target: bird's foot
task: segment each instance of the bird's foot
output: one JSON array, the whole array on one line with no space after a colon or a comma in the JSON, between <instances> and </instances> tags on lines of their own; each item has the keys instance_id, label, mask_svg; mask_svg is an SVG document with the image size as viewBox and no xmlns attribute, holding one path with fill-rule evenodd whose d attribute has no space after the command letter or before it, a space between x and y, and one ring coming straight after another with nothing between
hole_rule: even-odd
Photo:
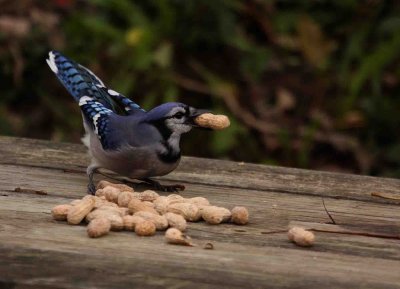
<instances>
[{"instance_id":1,"label":"bird's foot","mask_svg":"<svg viewBox=\"0 0 400 289\"><path fill-rule=\"evenodd\" d=\"M179 193L179 191L181 191L185 190L185 186L183 185L178 184L172 185L163 185L158 182L151 179L143 179L142 181L147 184L149 184L154 187L155 190L166 192L174 192Z\"/></svg>"},{"instance_id":2,"label":"bird's foot","mask_svg":"<svg viewBox=\"0 0 400 289\"><path fill-rule=\"evenodd\" d=\"M88 187L87 185L88 190L88 194L95 195L96 189L96 188L93 182L89 182Z\"/></svg>"},{"instance_id":3,"label":"bird's foot","mask_svg":"<svg viewBox=\"0 0 400 289\"><path fill-rule=\"evenodd\" d=\"M87 188L88 188L88 194L95 195L96 190L96 186L94 185L94 181L93 179L94 175L98 170L99 167L95 165L90 165L89 167L88 165L87 172L88 178L89 180Z\"/></svg>"}]
</instances>

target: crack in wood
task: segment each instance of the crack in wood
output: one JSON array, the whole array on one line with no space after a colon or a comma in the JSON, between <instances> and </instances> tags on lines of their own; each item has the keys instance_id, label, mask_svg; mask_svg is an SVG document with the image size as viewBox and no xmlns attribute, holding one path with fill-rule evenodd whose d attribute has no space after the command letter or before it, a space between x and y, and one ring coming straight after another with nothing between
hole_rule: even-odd
<instances>
[{"instance_id":1,"label":"crack in wood","mask_svg":"<svg viewBox=\"0 0 400 289\"><path fill-rule=\"evenodd\" d=\"M17 187L12 191L20 193L34 194L41 195L48 195L48 193L46 191L42 190L38 190L26 188Z\"/></svg>"},{"instance_id":2,"label":"crack in wood","mask_svg":"<svg viewBox=\"0 0 400 289\"><path fill-rule=\"evenodd\" d=\"M333 224L337 225L336 224L336 223L335 221L327 209L324 201L324 199L322 196L322 202L324 209L326 213L330 219L332 223Z\"/></svg>"}]
</instances>

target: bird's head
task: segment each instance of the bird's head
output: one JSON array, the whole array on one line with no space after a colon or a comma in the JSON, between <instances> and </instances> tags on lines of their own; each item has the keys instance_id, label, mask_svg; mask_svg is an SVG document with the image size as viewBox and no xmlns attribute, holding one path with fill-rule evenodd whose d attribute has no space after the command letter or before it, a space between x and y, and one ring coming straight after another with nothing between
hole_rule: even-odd
<instances>
[{"instance_id":1,"label":"bird's head","mask_svg":"<svg viewBox=\"0 0 400 289\"><path fill-rule=\"evenodd\" d=\"M189 106L182 103L173 102L169 102L156 107L149 111L146 115L145 121L154 125L160 130L163 135L168 134L174 133L179 135L190 131L194 127L198 127L194 122L194 118L199 115L206 112L205 110L199 110Z\"/></svg>"}]
</instances>

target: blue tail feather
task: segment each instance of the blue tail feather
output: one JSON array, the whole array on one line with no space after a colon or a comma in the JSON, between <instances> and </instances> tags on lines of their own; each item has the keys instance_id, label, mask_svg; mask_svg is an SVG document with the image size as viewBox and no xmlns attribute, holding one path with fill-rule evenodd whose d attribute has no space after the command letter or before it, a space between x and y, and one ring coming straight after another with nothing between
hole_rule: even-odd
<instances>
[{"instance_id":1,"label":"blue tail feather","mask_svg":"<svg viewBox=\"0 0 400 289\"><path fill-rule=\"evenodd\" d=\"M117 113L128 114L132 114L145 111L140 106L128 98L119 93L107 88L104 84L92 71L68 58L57 51L50 51L47 61L49 66L76 101L79 102L83 96L88 96L99 102L109 109Z\"/></svg>"}]
</instances>

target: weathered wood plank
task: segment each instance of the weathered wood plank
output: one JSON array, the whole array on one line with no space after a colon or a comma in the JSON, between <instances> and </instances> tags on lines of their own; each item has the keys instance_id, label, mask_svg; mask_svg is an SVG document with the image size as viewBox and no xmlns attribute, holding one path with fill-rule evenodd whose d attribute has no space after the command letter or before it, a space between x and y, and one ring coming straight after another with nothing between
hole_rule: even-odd
<instances>
[{"instance_id":1,"label":"weathered wood plank","mask_svg":"<svg viewBox=\"0 0 400 289\"><path fill-rule=\"evenodd\" d=\"M290 221L317 222L323 223L329 221L320 198L313 196L301 196L275 192L247 191L236 189L222 190L213 186L193 185L192 189L182 193L184 197L205 196L214 204L231 208L236 205L245 205L251 213L251 221L248 226L242 227L229 225L209 226L202 224L192 224L191 227L196 233L194 237L201 239L220 240L252 245L265 246L269 241L278 246L288 246L286 239L281 237L279 242L267 233L286 229ZM85 191L85 175L71 183L65 182L65 174L59 171L42 169L0 165L0 187L7 184L10 190L4 192L7 196L0 197L0 211L23 212L37 212L48 213L54 205L69 202L72 198L81 198ZM400 211L396 206L351 200L329 199L326 203L337 223L350 229L363 230L376 234L400 234ZM363 245L356 250L354 245L350 246L356 254L370 256L371 252L377 256L391 258L398 258L398 255L388 249L387 254L383 253L380 247L384 243L376 245L374 241L363 238L363 242L357 240L355 241ZM12 188L21 184L30 184L34 188L49 191L47 196L27 194L12 192ZM334 245L336 253L347 253L349 244L344 241L343 246ZM42 174L48 174L48 182L43 182ZM1 176L6 175L5 171L10 173L4 181ZM60 186L59 181L64 182ZM80 183L82 187L76 187ZM394 251L400 249L395 247Z\"/></svg>"},{"instance_id":2,"label":"weathered wood plank","mask_svg":"<svg viewBox=\"0 0 400 289\"><path fill-rule=\"evenodd\" d=\"M26 249L1 243L0 248L0 257L2 261L0 267L3 283L13 284L16 279L21 280L18 284L36 285L40 289L44 285L53 288L138 288L289 288L399 288L397 276L399 273L397 263L392 261L361 258L350 258L345 257L340 260L335 260L331 254L311 254L305 251L298 255L286 250L268 251L260 252L266 257L261 262L239 247L232 246L228 248L234 251L233 258L225 258L225 252L216 252L208 256L208 267L199 267L199 262L205 257L185 248L168 249L169 253L164 260L154 260L154 254L160 254L159 250L149 254L141 254L139 246L126 252L122 255L111 256L115 251L105 254L103 249L81 247L85 252L85 258L82 258L82 253L72 249L58 250ZM380 269L371 274L367 267L372 265ZM38 262L42 264L44 270L37 270ZM13 260L13 267L6 266L9 260ZM336 268L335 274L326 274ZM44 242L43 247L49 244ZM385 269L390 267L394 270Z\"/></svg>"},{"instance_id":3,"label":"weathered wood plank","mask_svg":"<svg viewBox=\"0 0 400 289\"><path fill-rule=\"evenodd\" d=\"M196 183L256 190L288 192L296 194L322 195L329 197L355 199L375 202L390 203L389 201L370 196L372 192L383 192L400 194L400 180L394 179L322 172L306 170L239 163L225 161L185 157L176 171L160 179L179 181L191 184ZM88 162L88 158L82 145L57 143L27 139L0 137L0 154L4 156L0 161L4 164L14 164L64 169L77 169L83 171Z\"/></svg>"},{"instance_id":4,"label":"weathered wood plank","mask_svg":"<svg viewBox=\"0 0 400 289\"><path fill-rule=\"evenodd\" d=\"M251 219L251 223L245 227L228 224L212 226L201 223L190 223L188 233L198 242L203 243L207 241L218 242L226 242L240 244L245 246L260 247L268 246L284 248L293 248L292 244L287 241L286 233L270 233L270 232L286 230L289 220L303 221L303 224L312 224L325 218L317 211L309 211L309 216L303 216L302 212L297 212L296 208L290 207L295 203L290 203L287 208L294 212L287 214L281 212L277 214L273 212ZM56 224L64 226L64 230L70 230L71 226L67 226L49 219L50 209L56 204L67 203L70 199L57 197L39 196L24 196L20 195L1 196L0 218L4 227L3 228L5 234L17 234L17 230L5 229L10 227L15 226L26 233L30 230L34 223L34 231L41 231L43 226L47 231L49 226ZM326 251L357 256L376 257L396 260L400 260L400 240L390 240L379 238L368 238L361 236L351 236L335 234L325 234L317 233L318 241L317 245L314 249L318 251ZM383 227L389 223L378 222L371 216L361 216L365 218L361 226L356 224L344 225L347 229L368 230L369 223L374 223ZM252 214L256 214L257 209L250 207ZM34 241L29 241L25 247L30 247ZM384 233L376 229L370 233ZM359 222L361 218L352 218ZM305 200L305 206L310 201Z\"/></svg>"},{"instance_id":5,"label":"weathered wood plank","mask_svg":"<svg viewBox=\"0 0 400 289\"><path fill-rule=\"evenodd\" d=\"M164 244L162 232L151 238L140 238L129 232L113 232L108 236L95 240L87 238L84 226L71 226L51 220L49 212L52 206L82 197L86 190L85 166L88 159L82 146L71 144L58 144L42 141L0 137L0 255L0 288L24 287L35 288L123 288L136 287L163 288L167 287L186 288L263 288L272 286L278 288L400 288L400 240L334 233L317 232L317 242L313 248L299 248L287 241L286 233L272 233L285 230L290 222L296 222L306 226L324 228L329 221L321 201L323 196L328 209L339 226L328 226L330 230L354 230L379 234L400 234L400 212L398 202L375 199L368 194L373 190L398 194L400 189L399 180L314 172L310 171L192 158L185 158L177 171L163 179L167 181L183 181L190 184L182 194L187 197L205 196L213 203L230 208L236 205L243 205L249 208L252 218L248 226L221 225L212 226L201 223L191 224L188 232L200 246L208 241L214 242L215 250L204 250L201 246L189 248ZM48 195L14 192L15 187L20 187L46 191Z\"/></svg>"},{"instance_id":6,"label":"weathered wood plank","mask_svg":"<svg viewBox=\"0 0 400 289\"><path fill-rule=\"evenodd\" d=\"M190 287L197 283L200 287L231 287L260 288L272 284L278 288L293 286L297 288L313 288L329 286L333 288L357 288L361 287L376 288L396 288L400 279L400 262L376 257L372 258L306 249L299 249L290 244L286 247L274 246L253 246L224 241L215 241L215 250L205 250L200 247L191 248L167 245L160 235L150 238L140 238L129 232L118 232L101 239L90 239L86 237L85 227L60 224L51 220L49 215L37 213L24 213L16 212L12 224L1 224L0 237L0 256L3 262L0 263L1 280L21 280L27 284L62 285L71 286L71 280L76 288L84 288L88 286L118 288L131 285L157 287L165 286ZM46 270L37 270L38 262ZM37 225L44 222L46 226ZM108 274L106 278L101 274ZM349 252L354 248L350 247Z\"/></svg>"},{"instance_id":7,"label":"weathered wood plank","mask_svg":"<svg viewBox=\"0 0 400 289\"><path fill-rule=\"evenodd\" d=\"M181 193L184 197L206 196L213 204L226 206L230 208L236 205L244 205L251 211L254 222L262 224L280 219L281 225L286 226L290 220L296 219L306 221L329 222L329 218L324 210L321 197L315 196L294 195L280 192L265 192L257 190L243 190L239 188L227 188L208 185L200 185L194 184L189 187L191 188ZM22 187L47 191L49 197L66 197L71 199L80 198L85 195L86 187L86 174L71 174L56 170L14 166L10 165L0 165L0 188L5 194L16 195L21 194L12 191L17 187ZM390 205L352 200L326 199L327 207L338 223L358 227L366 226L377 232L385 232L400 233L400 212L398 205Z\"/></svg>"}]
</instances>

